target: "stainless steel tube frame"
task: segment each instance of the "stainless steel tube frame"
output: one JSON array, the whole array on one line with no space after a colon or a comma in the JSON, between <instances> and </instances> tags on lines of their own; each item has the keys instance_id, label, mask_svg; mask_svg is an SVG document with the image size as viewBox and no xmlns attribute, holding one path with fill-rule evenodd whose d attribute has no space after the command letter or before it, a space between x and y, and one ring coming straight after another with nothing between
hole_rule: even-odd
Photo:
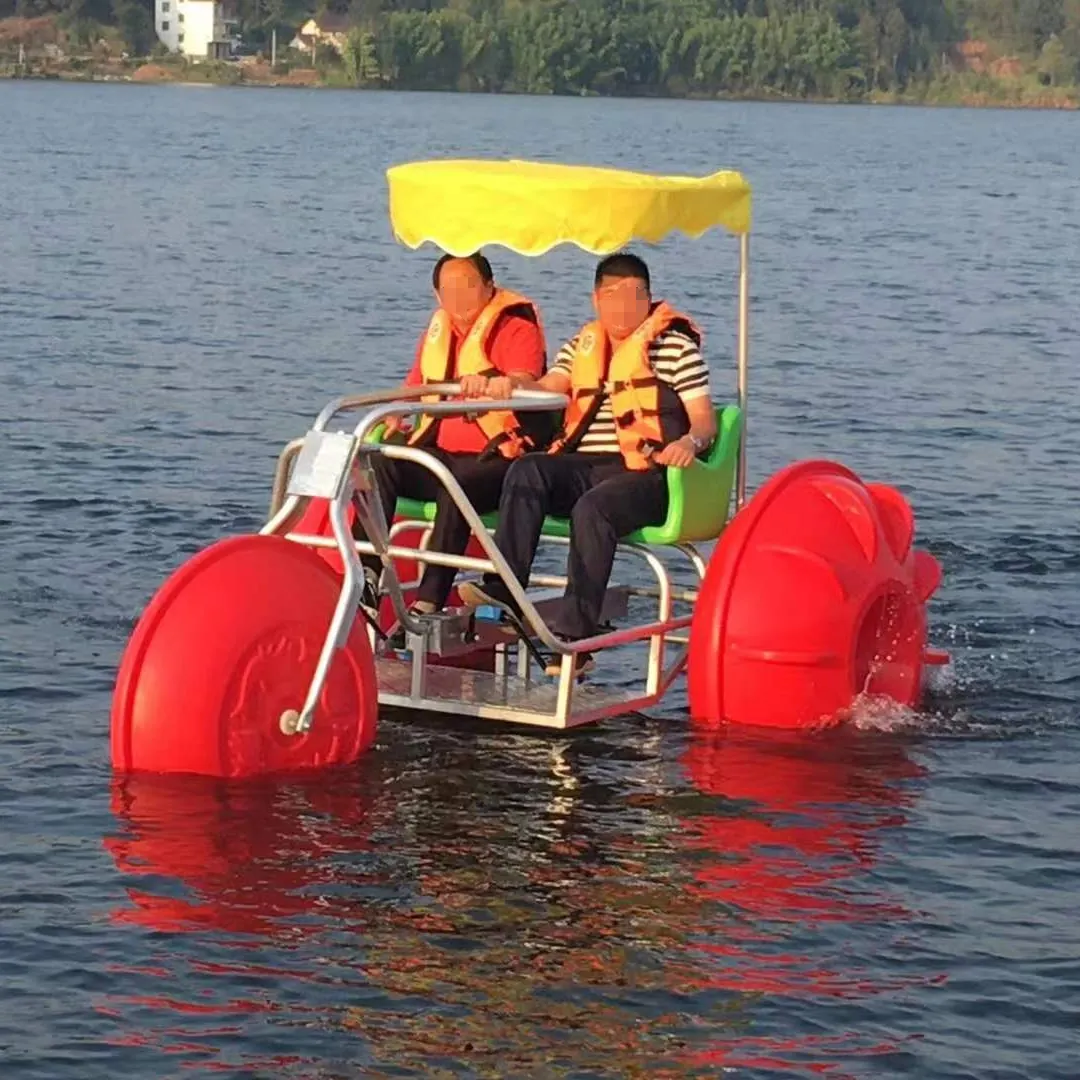
<instances>
[{"instance_id":1,"label":"stainless steel tube frame","mask_svg":"<svg viewBox=\"0 0 1080 1080\"><path fill-rule=\"evenodd\" d=\"M354 430L354 436L361 442L379 423L393 416L407 416L418 412L441 417L464 415L471 413L507 410L520 411L551 411L564 408L568 403L566 396L544 391L515 389L511 398L500 401L480 399L432 402L420 402L420 398L426 396L455 396L460 394L460 384L454 383L424 384L418 387L403 387L361 395L344 396L329 403L317 417L312 430L323 432L333 418L343 412L375 406L361 420ZM273 534L283 531L300 509L302 501L300 496L289 496L260 530L260 534ZM285 467L279 458L279 471Z\"/></svg>"},{"instance_id":2,"label":"stainless steel tube frame","mask_svg":"<svg viewBox=\"0 0 1080 1080\"><path fill-rule=\"evenodd\" d=\"M387 550L392 559L420 563L428 562L435 565L482 573L495 573L493 564L487 559L451 555L421 547L404 547L391 543ZM337 543L333 537L293 532L287 532L284 538L304 546L321 549L336 549ZM568 582L566 575L532 574L530 578L531 584L540 587L565 589ZM429 521L397 521L391 530L392 537L409 530L431 532ZM637 586L618 586L630 595L650 599L658 599L660 595L659 587ZM697 603L698 590L672 588L668 589L672 600L690 604ZM373 543L357 540L352 544L358 555L378 555ZM633 552L636 545L620 544L619 553ZM419 582L419 575L414 581L401 583L403 588L415 587ZM542 542L561 542L564 538L542 537Z\"/></svg>"},{"instance_id":3,"label":"stainless steel tube frame","mask_svg":"<svg viewBox=\"0 0 1080 1080\"><path fill-rule=\"evenodd\" d=\"M524 592L495 546L479 516L449 469L438 459L418 448L388 444L367 443L364 438L388 417L406 415L422 410L426 415L439 416L461 415L479 411L550 411L563 408L569 403L566 396L543 391L515 390L511 398L502 400L444 401L432 403L392 402L377 406L363 417L354 430L355 453L359 455L380 453L392 459L410 460L428 469L447 490L486 552L495 564L495 570L513 592L515 588L524 596ZM418 632L408 614L388 555L383 555L385 567L384 573L389 575L391 600L398 619L410 632ZM424 388L430 393L456 393L459 389L458 383L448 384L432 384ZM540 638L553 649L557 646L554 638L544 626ZM532 609L526 598L525 603Z\"/></svg>"},{"instance_id":4,"label":"stainless steel tube frame","mask_svg":"<svg viewBox=\"0 0 1080 1080\"><path fill-rule=\"evenodd\" d=\"M741 413L740 442L737 466L736 493L736 510L741 509L745 501L747 463L746 459L747 431L749 328L749 234L743 234L740 238L740 254L738 320L738 403Z\"/></svg>"},{"instance_id":5,"label":"stainless steel tube frame","mask_svg":"<svg viewBox=\"0 0 1080 1080\"><path fill-rule=\"evenodd\" d=\"M344 645L352 628L359 602L362 578L358 556L352 548L352 538L345 515L345 503L340 496L331 502L329 513L335 539L343 555L344 581L327 637L324 643L306 699L298 716L287 711L281 718L281 728L286 734L303 733L310 729L316 707L336 651ZM351 493L351 484L345 484L345 493Z\"/></svg>"},{"instance_id":6,"label":"stainless steel tube frame","mask_svg":"<svg viewBox=\"0 0 1080 1080\"><path fill-rule=\"evenodd\" d=\"M419 449L389 444L361 444L358 452L381 453L393 459L412 461L428 469L446 489L483 549L491 565L491 570L503 580L526 619L544 645L553 651L563 653L582 650L576 642L572 647L557 640L540 617L521 584L511 570L480 517L449 469L444 463ZM461 557L462 565L466 565L465 557ZM470 568L477 568L475 560ZM550 395L563 400L560 395Z\"/></svg>"},{"instance_id":7,"label":"stainless steel tube frame","mask_svg":"<svg viewBox=\"0 0 1080 1080\"><path fill-rule=\"evenodd\" d=\"M426 552L424 558L440 565L454 565L460 568L498 574L507 586L529 624L543 644L552 651L563 655L596 650L649 637L661 631L665 623L630 628L572 642L564 642L555 638L528 597L524 588L513 574L490 534L454 477L442 462L421 450L409 447L373 444L360 447L362 452L381 452L392 458L414 461L431 471L448 491L484 550L487 560L462 556L448 556L433 552ZM654 568L654 560L648 550L635 545L628 545L624 549L640 556L644 555ZM661 602L670 589L670 584L661 581ZM672 626L689 624L690 618L671 620ZM397 558L397 552L391 548L390 554Z\"/></svg>"},{"instance_id":8,"label":"stainless steel tube frame","mask_svg":"<svg viewBox=\"0 0 1080 1080\"><path fill-rule=\"evenodd\" d=\"M362 443L366 436L381 422L393 416L405 416L418 412L437 417L464 415L471 413L512 410L516 412L531 411L551 411L565 408L569 400L563 395L545 391L515 389L511 398L502 400L475 399L433 402L412 402L393 401L378 405L365 415L355 428L354 435ZM457 383L431 384L422 388L424 395L456 395L461 391Z\"/></svg>"},{"instance_id":9,"label":"stainless steel tube frame","mask_svg":"<svg viewBox=\"0 0 1080 1080\"><path fill-rule=\"evenodd\" d=\"M550 410L566 406L565 396L534 391L515 391L512 400L475 402L464 401L425 403L399 401L400 395L368 412L354 430L352 457L347 466L350 474L328 506L331 526L344 568L343 586L304 705L298 714L290 709L280 718L281 729L288 734L308 731L335 652L344 644L355 620L361 590L362 570L346 517L346 508L355 493L350 470L357 454L387 453L407 460L413 460L431 470L450 493L490 555L494 553L502 565L495 568L506 580L512 577L478 515L451 473L440 460L413 448L364 443L362 438L384 418L422 410L430 415L459 415L471 412L508 409L531 411ZM403 594L389 555L388 523L382 522L382 509L372 491L363 491L360 510L366 526L374 531L375 550L382 556L389 579L391 602L400 621L409 633L422 633L422 627L406 610ZM323 409L316 421L315 430L322 431L337 412L368 404L371 398L386 400L383 394L338 399ZM299 504L298 496L291 496L261 532L272 532L291 517ZM438 384L417 388L425 394L460 392L458 384ZM538 621L538 615L526 598L524 603ZM510 588L522 589L515 579Z\"/></svg>"}]
</instances>

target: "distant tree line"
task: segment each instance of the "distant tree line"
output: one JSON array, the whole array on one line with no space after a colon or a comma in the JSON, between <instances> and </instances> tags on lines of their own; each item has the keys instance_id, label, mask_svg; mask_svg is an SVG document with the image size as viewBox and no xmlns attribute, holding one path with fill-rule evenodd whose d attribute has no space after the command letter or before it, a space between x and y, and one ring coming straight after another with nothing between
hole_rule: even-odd
<instances>
[{"instance_id":1,"label":"distant tree line","mask_svg":"<svg viewBox=\"0 0 1080 1080\"><path fill-rule=\"evenodd\" d=\"M878 92L901 92L951 72L958 42L983 39L1002 52L1016 55L1047 84L1067 85L1080 79L1080 0L339 0L324 0L321 11L347 17L351 28L340 63L346 82L400 88L572 94L793 96L856 99ZM95 21L118 26L135 51L152 41L152 0L0 0L0 16L60 13L68 22ZM239 25L246 41L261 45L276 27L281 46L313 11L304 0L238 0Z\"/></svg>"}]
</instances>

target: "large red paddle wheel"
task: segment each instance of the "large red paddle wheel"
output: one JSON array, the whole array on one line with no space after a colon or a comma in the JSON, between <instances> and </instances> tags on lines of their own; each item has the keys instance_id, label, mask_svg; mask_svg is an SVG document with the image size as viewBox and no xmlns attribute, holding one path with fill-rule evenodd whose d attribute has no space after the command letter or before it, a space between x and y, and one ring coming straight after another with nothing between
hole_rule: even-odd
<instances>
[{"instance_id":1,"label":"large red paddle wheel","mask_svg":"<svg viewBox=\"0 0 1080 1080\"><path fill-rule=\"evenodd\" d=\"M238 777L350 764L375 741L377 690L372 653L362 621L353 626L344 647L336 653L309 732L298 736L281 733L281 713L302 707L340 594L340 579L315 552L279 537L258 535L225 539L197 554L168 578L145 610L123 654L113 700L111 746L113 766L119 770Z\"/></svg>"},{"instance_id":2,"label":"large red paddle wheel","mask_svg":"<svg viewBox=\"0 0 1080 1080\"><path fill-rule=\"evenodd\" d=\"M688 665L690 706L694 721L711 728L725 721L762 727L805 728L837 724L859 694L884 695L906 706L918 703L924 663L942 660L926 649L926 603L941 581L940 565L928 552L913 549L914 517L906 498L890 486L863 483L850 469L828 461L808 461L793 464L774 475L736 516L715 547L695 609Z\"/></svg>"}]
</instances>

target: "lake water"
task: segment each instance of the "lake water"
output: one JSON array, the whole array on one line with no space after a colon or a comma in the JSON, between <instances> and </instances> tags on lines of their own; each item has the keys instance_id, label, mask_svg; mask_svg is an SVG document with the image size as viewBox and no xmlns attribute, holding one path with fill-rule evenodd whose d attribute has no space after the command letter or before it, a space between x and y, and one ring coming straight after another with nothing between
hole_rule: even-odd
<instances>
[{"instance_id":1,"label":"lake water","mask_svg":"<svg viewBox=\"0 0 1080 1080\"><path fill-rule=\"evenodd\" d=\"M829 1076L1071 1080L1080 1075L1080 430L1075 421L1080 375L1080 116L1067 114L10 83L0 88L0 1076L5 1080L191 1076L192 1070L263 1079L380 1076ZM829 456L911 495L920 541L943 561L946 582L932 604L933 639L955 657L921 716L868 710L846 735L796 744L691 740L681 694L647 718L624 718L564 739L435 721L382 723L377 750L344 776L234 788L184 781L113 784L108 763L108 707L117 660L136 617L167 573L206 543L262 524L276 454L333 395L396 382L428 313L431 254L395 247L387 225L384 169L395 162L449 154L541 157L682 173L739 167L755 186L750 486L793 458ZM733 393L735 241L718 234L696 244L679 237L649 255L659 291L701 316L719 400ZM553 339L585 319L593 260L570 250L536 263L492 251L500 276L542 302Z\"/></svg>"}]
</instances>

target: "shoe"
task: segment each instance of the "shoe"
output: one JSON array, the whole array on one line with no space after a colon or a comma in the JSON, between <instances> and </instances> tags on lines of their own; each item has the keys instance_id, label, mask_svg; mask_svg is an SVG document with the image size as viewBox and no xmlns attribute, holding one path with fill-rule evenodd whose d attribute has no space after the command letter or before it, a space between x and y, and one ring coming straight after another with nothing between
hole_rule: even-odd
<instances>
[{"instance_id":1,"label":"shoe","mask_svg":"<svg viewBox=\"0 0 1080 1080\"><path fill-rule=\"evenodd\" d=\"M404 651L407 647L407 636L405 627L398 621L387 638L387 647L395 651ZM422 618L435 613L435 609L424 602L415 602L407 608L409 615L415 618Z\"/></svg>"},{"instance_id":2,"label":"shoe","mask_svg":"<svg viewBox=\"0 0 1080 1080\"><path fill-rule=\"evenodd\" d=\"M579 681L596 666L592 653L582 652L573 655L574 666L573 674ZM556 654L550 658L545 668L545 674L552 677L559 677L562 670L563 654Z\"/></svg>"},{"instance_id":3,"label":"shoe","mask_svg":"<svg viewBox=\"0 0 1080 1080\"><path fill-rule=\"evenodd\" d=\"M524 618L520 608L503 581L485 579L481 582L465 581L458 586L458 593L464 605L473 609L483 606L492 606L520 620Z\"/></svg>"}]
</instances>

